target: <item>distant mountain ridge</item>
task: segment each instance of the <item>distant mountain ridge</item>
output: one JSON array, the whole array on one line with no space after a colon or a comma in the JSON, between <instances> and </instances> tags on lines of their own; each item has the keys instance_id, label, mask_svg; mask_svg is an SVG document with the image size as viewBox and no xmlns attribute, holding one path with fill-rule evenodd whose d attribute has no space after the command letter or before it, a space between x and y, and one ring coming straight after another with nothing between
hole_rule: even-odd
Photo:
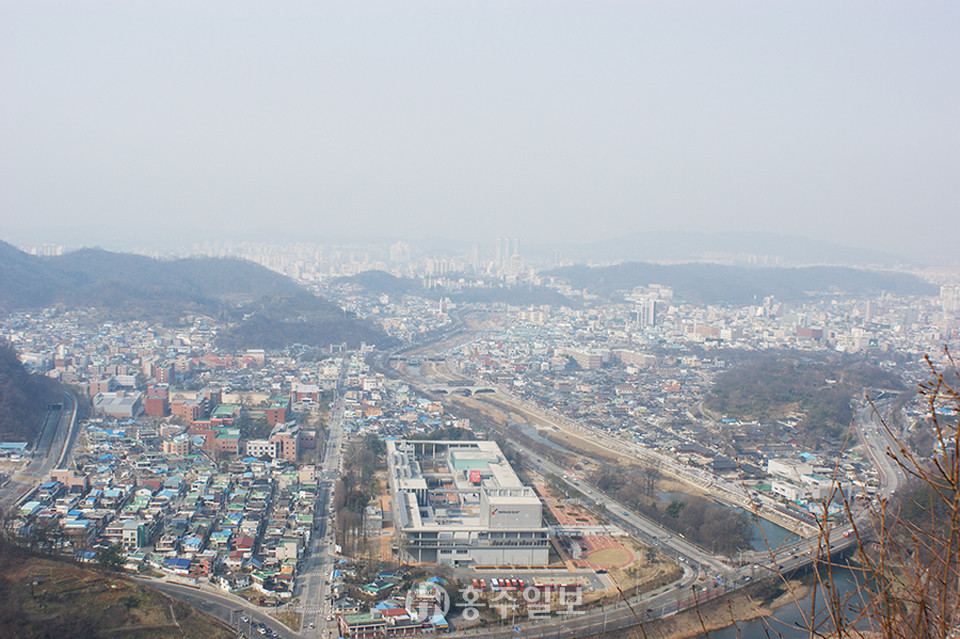
<instances>
[{"instance_id":1,"label":"distant mountain ridge","mask_svg":"<svg viewBox=\"0 0 960 639\"><path fill-rule=\"evenodd\" d=\"M748 304L772 295L783 301L807 299L812 293L843 293L851 295L878 295L884 291L908 295L934 295L939 291L936 287L913 275L901 273L870 271L846 267L758 268L699 263L665 265L640 262L632 262L605 267L569 266L542 272L544 276L567 282L573 287L604 296L655 283L671 287L678 298L694 303L717 303Z\"/></svg>"},{"instance_id":2,"label":"distant mountain ridge","mask_svg":"<svg viewBox=\"0 0 960 639\"><path fill-rule=\"evenodd\" d=\"M236 348L251 347L279 348L294 343L317 346L346 342L356 346L361 342L380 343L387 339L383 333L367 323L345 316L339 307L309 292L288 278L249 261L233 258L192 258L165 260L98 249L84 249L54 257L31 256L4 242L0 242L0 311L30 310L56 305L73 308L97 308L119 319L152 319L175 324L184 314L202 314L234 323L222 336L222 342Z\"/></svg>"},{"instance_id":3,"label":"distant mountain ridge","mask_svg":"<svg viewBox=\"0 0 960 639\"><path fill-rule=\"evenodd\" d=\"M248 261L232 258L193 258L161 260L139 255L112 252L99 249L84 249L53 257L38 257L26 254L7 243L0 241L0 308L11 310L37 308L53 304L114 306L132 296L153 297L163 294L184 302L203 306L215 299L254 299L263 295L297 292L301 288L288 278Z\"/></svg>"},{"instance_id":4,"label":"distant mountain ridge","mask_svg":"<svg viewBox=\"0 0 960 639\"><path fill-rule=\"evenodd\" d=\"M751 232L650 231L626 234L618 237L592 242L548 246L531 245L523 252L548 257L558 248L563 259L574 263L621 262L641 261L648 262L681 262L700 261L733 264L756 264L762 266L794 266L829 265L890 267L913 264L915 260L883 251L848 246L822 240L755 231Z\"/></svg>"}]
</instances>

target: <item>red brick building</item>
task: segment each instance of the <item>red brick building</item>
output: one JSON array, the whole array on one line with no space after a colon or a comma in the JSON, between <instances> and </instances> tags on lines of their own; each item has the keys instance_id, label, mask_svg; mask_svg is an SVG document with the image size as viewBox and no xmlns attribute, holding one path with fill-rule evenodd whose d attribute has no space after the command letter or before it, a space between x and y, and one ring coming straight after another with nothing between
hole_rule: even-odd
<instances>
[{"instance_id":1,"label":"red brick building","mask_svg":"<svg viewBox=\"0 0 960 639\"><path fill-rule=\"evenodd\" d=\"M277 454L278 458L288 461L296 462L299 448L299 425L294 422L284 424L279 424L274 427L268 440L277 444Z\"/></svg>"},{"instance_id":2,"label":"red brick building","mask_svg":"<svg viewBox=\"0 0 960 639\"><path fill-rule=\"evenodd\" d=\"M266 419L267 423L271 428L286 421L290 403L289 399L283 398L272 398L269 406L266 412Z\"/></svg>"},{"instance_id":3,"label":"red brick building","mask_svg":"<svg viewBox=\"0 0 960 639\"><path fill-rule=\"evenodd\" d=\"M148 388L147 391L144 405L146 415L152 417L163 417L170 414L169 393L167 387L154 386Z\"/></svg>"},{"instance_id":4,"label":"red brick building","mask_svg":"<svg viewBox=\"0 0 960 639\"><path fill-rule=\"evenodd\" d=\"M207 388L202 392L207 403L208 410L212 410L222 403L222 390L218 388Z\"/></svg>"},{"instance_id":5,"label":"red brick building","mask_svg":"<svg viewBox=\"0 0 960 639\"><path fill-rule=\"evenodd\" d=\"M303 401L310 401L318 404L320 395L320 390L318 386L314 384L297 384L292 391L291 398L292 402L297 403Z\"/></svg>"},{"instance_id":6,"label":"red brick building","mask_svg":"<svg viewBox=\"0 0 960 639\"><path fill-rule=\"evenodd\" d=\"M88 387L88 394L91 398L101 393L106 393L115 391L118 387L117 380L112 375L99 379L90 381Z\"/></svg>"},{"instance_id":7,"label":"red brick building","mask_svg":"<svg viewBox=\"0 0 960 639\"><path fill-rule=\"evenodd\" d=\"M204 419L208 414L207 402L205 398L199 398L195 399L178 399L171 402L170 409L172 414L184 418L186 421L191 422Z\"/></svg>"},{"instance_id":8,"label":"red brick building","mask_svg":"<svg viewBox=\"0 0 960 639\"><path fill-rule=\"evenodd\" d=\"M172 383L174 376L174 366L167 364L159 365L154 367L153 376L157 383L162 384L167 384Z\"/></svg>"}]
</instances>

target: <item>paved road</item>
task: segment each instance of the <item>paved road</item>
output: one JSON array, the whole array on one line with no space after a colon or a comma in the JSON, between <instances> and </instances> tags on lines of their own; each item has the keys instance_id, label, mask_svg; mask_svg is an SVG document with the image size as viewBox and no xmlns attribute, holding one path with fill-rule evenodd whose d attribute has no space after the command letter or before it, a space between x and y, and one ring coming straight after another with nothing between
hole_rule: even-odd
<instances>
[{"instance_id":1,"label":"paved road","mask_svg":"<svg viewBox=\"0 0 960 639\"><path fill-rule=\"evenodd\" d=\"M893 415L896 405L896 398L887 398L875 401L873 405L863 404L856 411L854 423L868 455L878 470L880 476L881 488L877 495L887 499L906 483L906 473L888 453L892 454L899 459L901 455L900 446L894 437L900 434L895 430L897 422ZM900 463L909 463L904 458Z\"/></svg>"},{"instance_id":2,"label":"paved road","mask_svg":"<svg viewBox=\"0 0 960 639\"><path fill-rule=\"evenodd\" d=\"M69 413L70 417L66 425L66 431L64 431L62 425L58 429L54 444L53 451L60 449L60 454L54 468L61 469L67 468L72 457L74 447L81 428L77 418L78 404L79 400L72 391L68 391L63 410L64 415Z\"/></svg>"},{"instance_id":3,"label":"paved road","mask_svg":"<svg viewBox=\"0 0 960 639\"><path fill-rule=\"evenodd\" d=\"M258 623L271 629L281 638L292 638L298 635L271 616L266 611L246 602L238 601L236 597L218 593L209 588L199 589L174 583L147 579L135 578L138 582L161 591L213 616L251 637L260 636L255 627Z\"/></svg>"},{"instance_id":4,"label":"paved road","mask_svg":"<svg viewBox=\"0 0 960 639\"><path fill-rule=\"evenodd\" d=\"M29 463L23 470L14 474L9 483L0 490L0 507L6 508L17 503L38 484L47 478L53 468L65 468L72 454L72 450L80 429L77 418L77 399L71 390L64 393L62 408L49 410L41 427L41 432Z\"/></svg>"},{"instance_id":5,"label":"paved road","mask_svg":"<svg viewBox=\"0 0 960 639\"><path fill-rule=\"evenodd\" d=\"M543 474L551 474L561 478L572 487L584 494L593 502L603 504L608 518L647 542L651 542L656 538L662 545L662 549L695 567L702 565L720 575L727 575L733 568L710 553L677 536L667 529L649 519L631 511L624 505L596 489L585 481L568 478L570 470L553 463L515 441L511 441L511 445L524 453L526 459L534 469ZM416 385L422 387L427 378L422 376L418 370L408 370L408 379Z\"/></svg>"},{"instance_id":6,"label":"paved road","mask_svg":"<svg viewBox=\"0 0 960 639\"><path fill-rule=\"evenodd\" d=\"M342 450L344 443L343 419L345 407L343 397L338 397L332 410L329 425L329 434L322 453L320 488L317 506L317 526L302 574L298 580L299 594L303 608L302 635L309 637L336 637L336 621L327 621L332 615L332 574L338 558L335 552L335 540L333 535L332 504L333 492L343 468Z\"/></svg>"},{"instance_id":7,"label":"paved road","mask_svg":"<svg viewBox=\"0 0 960 639\"><path fill-rule=\"evenodd\" d=\"M682 558L681 563L688 562L693 568L698 569L702 566L722 575L729 573L733 568L724 563L711 554L680 538L671 531L640 515L632 512L624 505L601 492L585 481L571 478L563 480L569 485L583 494L594 503L603 505L607 517L636 537L651 543L656 539L661 549L677 558ZM568 476L569 470L551 462L515 442L511 442L512 446L522 451L525 456L525 462L542 474L551 474L561 478Z\"/></svg>"}]
</instances>

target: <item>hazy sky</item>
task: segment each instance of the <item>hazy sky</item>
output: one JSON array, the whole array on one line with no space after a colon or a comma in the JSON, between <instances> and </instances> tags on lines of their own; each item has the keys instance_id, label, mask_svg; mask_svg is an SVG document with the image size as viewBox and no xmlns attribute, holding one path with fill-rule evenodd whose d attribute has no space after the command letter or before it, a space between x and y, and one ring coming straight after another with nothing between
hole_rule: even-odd
<instances>
[{"instance_id":1,"label":"hazy sky","mask_svg":"<svg viewBox=\"0 0 960 639\"><path fill-rule=\"evenodd\" d=\"M761 230L896 251L926 243L938 251L953 251L960 210L960 8L957 2L466 2L6 2L0 3L0 238L17 241L136 243L183 234L185 242L220 237L323 240L348 237L441 237L485 241L502 235L527 242L585 241L648 229Z\"/></svg>"}]
</instances>

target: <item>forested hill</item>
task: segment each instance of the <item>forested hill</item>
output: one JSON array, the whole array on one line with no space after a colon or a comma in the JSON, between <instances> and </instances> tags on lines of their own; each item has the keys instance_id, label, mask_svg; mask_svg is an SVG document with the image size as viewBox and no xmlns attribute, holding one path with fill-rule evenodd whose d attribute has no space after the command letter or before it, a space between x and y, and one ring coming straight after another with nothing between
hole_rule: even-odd
<instances>
[{"instance_id":1,"label":"forested hill","mask_svg":"<svg viewBox=\"0 0 960 639\"><path fill-rule=\"evenodd\" d=\"M243 304L241 308L244 314L242 321L232 324L229 329L218 337L218 346L229 349L254 348L278 349L294 344L317 346L346 343L353 349L364 343L386 346L396 342L370 323L356 318L339 307L305 290L301 290L290 294L263 297L253 302Z\"/></svg>"},{"instance_id":2,"label":"forested hill","mask_svg":"<svg viewBox=\"0 0 960 639\"><path fill-rule=\"evenodd\" d=\"M109 308L138 307L142 305L154 305L160 301L189 306L198 310L216 308L221 300L251 300L265 295L290 294L301 289L297 284L285 277L251 262L230 258L194 258L170 260L160 260L138 255L112 252L99 249L83 249L60 256L42 258L29 255L4 242L0 242L0 308L11 310L38 308L58 304Z\"/></svg>"},{"instance_id":3,"label":"forested hill","mask_svg":"<svg viewBox=\"0 0 960 639\"><path fill-rule=\"evenodd\" d=\"M29 374L22 365L15 350L7 342L0 341L0 441L22 441L33 442L44 415L46 402L60 395L58 383L46 377Z\"/></svg>"},{"instance_id":4,"label":"forested hill","mask_svg":"<svg viewBox=\"0 0 960 639\"><path fill-rule=\"evenodd\" d=\"M295 343L313 346L346 343L354 347L361 342L382 343L388 339L378 328L344 314L339 307L308 291L288 278L249 261L231 258L197 258L160 260L138 255L111 252L99 249L85 249L59 256L41 258L25 254L9 244L0 242L0 311L28 310L52 306L99 309L110 319L148 319L174 325L186 314L200 314L226 321L231 326L223 336L223 344L238 348L262 347L278 348Z\"/></svg>"},{"instance_id":5,"label":"forested hill","mask_svg":"<svg viewBox=\"0 0 960 639\"><path fill-rule=\"evenodd\" d=\"M689 302L703 304L715 303L748 304L772 295L781 300L802 300L813 294L838 293L853 295L878 295L884 291L902 295L935 295L937 288L912 274L872 271L844 267L754 268L704 263L665 265L641 262L632 262L606 267L569 266L547 271L541 275L567 282L576 289L585 289L594 294L608 296L617 291L628 291L636 287L656 283L671 287L677 297Z\"/></svg>"},{"instance_id":6,"label":"forested hill","mask_svg":"<svg viewBox=\"0 0 960 639\"><path fill-rule=\"evenodd\" d=\"M745 354L741 360L718 375L705 399L707 408L726 417L766 422L793 415L801 416L795 435L802 444L816 448L827 438L842 439L853 416L852 400L863 395L866 388L903 389L903 383L896 373L882 369L856 357L834 353L818 353L784 351Z\"/></svg>"},{"instance_id":7,"label":"forested hill","mask_svg":"<svg viewBox=\"0 0 960 639\"><path fill-rule=\"evenodd\" d=\"M424 288L418 281L410 278L401 278L381 270L369 270L350 276L343 276L335 279L334 283L351 285L362 289L374 294L385 294L395 296L407 294L423 295Z\"/></svg>"}]
</instances>

